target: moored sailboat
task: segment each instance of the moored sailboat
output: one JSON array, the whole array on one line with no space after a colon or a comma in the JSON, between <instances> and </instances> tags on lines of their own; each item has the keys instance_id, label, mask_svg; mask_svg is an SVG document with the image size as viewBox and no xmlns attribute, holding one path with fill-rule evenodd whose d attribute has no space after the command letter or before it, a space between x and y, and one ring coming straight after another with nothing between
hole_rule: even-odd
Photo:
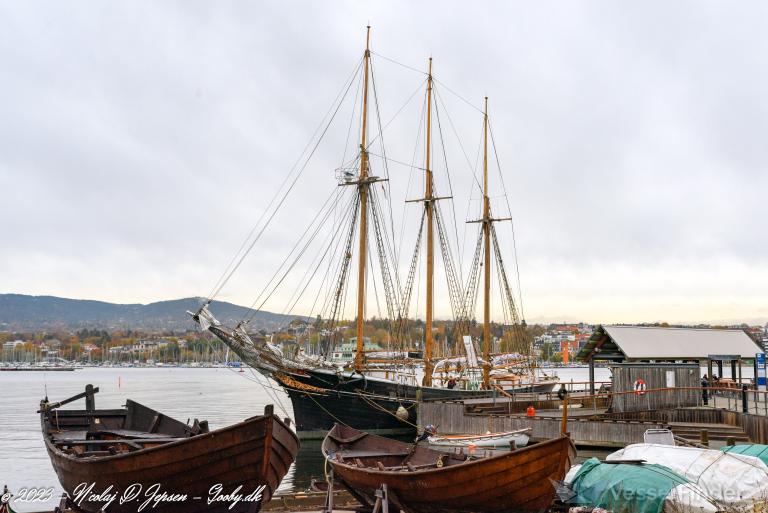
<instances>
[{"instance_id":1,"label":"moored sailboat","mask_svg":"<svg viewBox=\"0 0 768 513\"><path fill-rule=\"evenodd\" d=\"M277 382L288 394L292 403L298 435L305 438L321 437L337 422L378 434L412 434L416 431L414 407L418 400L463 399L489 397L499 394L504 387L492 380L490 367L492 340L490 310L491 261L493 256L503 288L502 301L513 338L530 353L524 321L520 321L504 268L492 223L505 219L492 218L488 193L488 115L484 112L484 177L482 218L472 222L481 223L470 281L465 287L454 265L437 202L446 198L435 194L431 152L433 97L432 59L426 76L424 196L412 201L423 204L421 221L407 281L401 285L386 247L381 210L376 201L375 185L388 180L371 173L369 126L370 26L362 62L360 143L354 169L341 169L339 187L355 190L350 209L352 215L342 242L338 275L328 296L329 313L323 323L329 333L328 348L338 342L338 320L343 309L347 279L352 272L353 255L357 257L357 283L354 328L356 347L352 369L341 369L328 359L312 358L300 353L287 356L276 346L265 340L254 342L242 323L230 329L217 321L206 305L191 315L201 328L217 335L252 368ZM423 334L423 381L418 383L378 376L367 368L365 346L366 302L369 292L369 270L372 260L370 246L378 251L391 339L403 343L420 247L423 242L425 249L425 320ZM439 241L448 284L451 307L456 317L453 334L457 348L462 335L468 336L473 319L481 266L483 268L483 356L482 379L474 383L463 379L454 387L434 384L434 280L435 238ZM535 391L535 379L521 379L511 391Z\"/></svg>"},{"instance_id":2,"label":"moored sailboat","mask_svg":"<svg viewBox=\"0 0 768 513\"><path fill-rule=\"evenodd\" d=\"M427 439L430 445L451 447L469 447L492 448L501 448L508 449L514 444L515 447L523 447L527 445L533 428L525 428L514 431L479 434L466 434L442 435L435 433L427 437Z\"/></svg>"}]
</instances>

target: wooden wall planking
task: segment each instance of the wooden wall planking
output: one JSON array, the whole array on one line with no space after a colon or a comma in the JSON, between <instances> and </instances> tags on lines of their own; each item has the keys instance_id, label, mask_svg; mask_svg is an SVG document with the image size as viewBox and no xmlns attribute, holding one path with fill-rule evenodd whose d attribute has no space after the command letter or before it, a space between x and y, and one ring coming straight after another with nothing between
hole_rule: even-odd
<instances>
[{"instance_id":1,"label":"wooden wall planking","mask_svg":"<svg viewBox=\"0 0 768 513\"><path fill-rule=\"evenodd\" d=\"M644 381L646 390L679 387L700 387L699 367L692 364L665 364L628 363L611 366L613 387L612 393L633 392L636 384L640 380ZM613 396L612 411L619 412L653 410L664 408L676 408L698 406L701 398L701 393L695 390L680 389L661 393L641 393L622 394ZM673 382L668 381L668 373L672 373L674 377Z\"/></svg>"},{"instance_id":2,"label":"wooden wall planking","mask_svg":"<svg viewBox=\"0 0 768 513\"><path fill-rule=\"evenodd\" d=\"M602 415L598 418L569 418L568 429L575 443L586 446L607 447L622 447L628 444L642 442L645 429L661 428L670 423L683 422L695 424L724 424L742 427L753 443L768 444L768 416L748 414L720 409L708 408L662 408L650 411L615 412ZM543 439L559 436L561 425L561 418L526 417L519 415L492 415L467 413L462 402L427 402L418 404L418 425L434 424L443 433L477 433L505 431L529 427L533 429L532 438Z\"/></svg>"},{"instance_id":3,"label":"wooden wall planking","mask_svg":"<svg viewBox=\"0 0 768 513\"><path fill-rule=\"evenodd\" d=\"M477 433L507 431L531 427L533 431L531 436L535 439L547 439L559 436L561 428L561 418L551 418L498 415L486 415L466 414L463 403L439 402L419 403L418 410L418 423L423 426L430 424L437 426L440 433ZM575 443L584 446L607 447L623 447L629 444L643 442L643 434L648 429L659 428L663 425L658 422L646 422L622 420L596 420L580 418L569 418L568 429Z\"/></svg>"},{"instance_id":4,"label":"wooden wall planking","mask_svg":"<svg viewBox=\"0 0 768 513\"><path fill-rule=\"evenodd\" d=\"M723 424L741 427L753 443L768 444L768 417L761 415L749 414L721 409L707 408L685 408L681 409L661 409L653 411L642 411L611 413L605 414L601 417L616 420L651 422L657 422L663 424L681 422L696 424Z\"/></svg>"}]
</instances>

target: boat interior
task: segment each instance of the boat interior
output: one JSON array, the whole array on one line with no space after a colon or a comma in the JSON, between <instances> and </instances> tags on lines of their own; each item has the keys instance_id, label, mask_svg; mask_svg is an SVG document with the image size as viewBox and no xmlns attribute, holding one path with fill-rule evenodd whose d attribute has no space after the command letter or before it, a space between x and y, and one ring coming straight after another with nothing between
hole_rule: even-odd
<instances>
[{"instance_id":1,"label":"boat interior","mask_svg":"<svg viewBox=\"0 0 768 513\"><path fill-rule=\"evenodd\" d=\"M383 471L396 471L411 472L419 470L433 469L462 464L477 457L468 454L461 448L448 452L431 449L423 446L410 444L362 432L344 425L337 424L327 436L323 447L326 457L344 464Z\"/></svg>"},{"instance_id":2,"label":"boat interior","mask_svg":"<svg viewBox=\"0 0 768 513\"><path fill-rule=\"evenodd\" d=\"M208 432L208 422L195 419L192 424L185 424L131 400L127 400L125 408L97 410L88 406L93 404L92 395L90 402L86 399L86 410L60 410L56 406L65 402L48 405L47 401L40 404L44 435L56 450L77 457L100 457L133 452L174 442Z\"/></svg>"}]
</instances>

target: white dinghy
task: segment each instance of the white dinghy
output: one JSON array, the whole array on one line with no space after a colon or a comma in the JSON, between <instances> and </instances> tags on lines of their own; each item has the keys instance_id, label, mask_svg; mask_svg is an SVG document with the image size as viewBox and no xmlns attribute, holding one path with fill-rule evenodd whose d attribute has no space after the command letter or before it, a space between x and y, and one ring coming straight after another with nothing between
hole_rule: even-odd
<instances>
[{"instance_id":1,"label":"white dinghy","mask_svg":"<svg viewBox=\"0 0 768 513\"><path fill-rule=\"evenodd\" d=\"M428 437L429 445L459 447L466 447L471 446L489 448L509 448L511 443L514 442L516 447L522 447L527 445L533 428L526 428L518 430L503 432L481 434L477 435L473 434L443 435L434 434Z\"/></svg>"}]
</instances>

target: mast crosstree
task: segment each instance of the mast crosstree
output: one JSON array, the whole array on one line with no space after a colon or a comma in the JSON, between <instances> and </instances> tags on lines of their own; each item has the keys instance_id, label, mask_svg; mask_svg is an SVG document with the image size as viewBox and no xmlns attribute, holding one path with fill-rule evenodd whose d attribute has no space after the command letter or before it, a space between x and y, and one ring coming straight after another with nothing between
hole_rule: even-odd
<instances>
[{"instance_id":1,"label":"mast crosstree","mask_svg":"<svg viewBox=\"0 0 768 513\"><path fill-rule=\"evenodd\" d=\"M488 132L489 128L488 117L488 96L484 100L483 125L483 197L482 218L469 223L482 223L483 271L483 336L482 340L483 358L483 388L490 389L491 352L492 342L490 310L491 306L490 299L491 277L491 235L493 231L493 242L497 243L493 226L494 222L511 220L511 218L492 218L491 214L488 181ZM515 308L512 303L509 308L514 312ZM510 293L506 294L508 300L512 297ZM502 264L500 258L496 265ZM508 285L505 277L504 284Z\"/></svg>"},{"instance_id":2,"label":"mast crosstree","mask_svg":"<svg viewBox=\"0 0 768 513\"><path fill-rule=\"evenodd\" d=\"M317 432L325 433L335 421L365 429L382 430L391 434L411 432L413 425L407 414L419 400L430 400L491 397L491 353L493 346L491 315L491 268L494 261L501 297L504 341L512 328L516 347L530 356L530 343L517 314L494 223L512 218L493 218L489 193L489 149L496 149L489 121L487 97L483 114L483 156L482 209L479 224L474 254L468 275L462 275L461 249L457 266L451 248L449 228L438 201L452 196L437 196L434 167L444 165L448 173L448 161L441 123L443 102L430 57L426 79L426 100L419 126L416 153L423 133L424 139L423 197L406 201L423 203L414 247L403 283L398 274L400 251L395 232L389 188L382 189L385 200L390 202L388 213L382 207L382 195L373 184L389 180L388 161L409 165L387 157L383 134L391 121L382 125L375 69L370 46L371 26L367 26L365 51L332 107L315 144L268 216L267 223L243 244L247 255L299 177L354 85L355 95L337 185L352 187L332 193L253 304L261 309L303 257L311 261L286 307L288 315L316 277L320 282L309 316L317 313L315 342L306 332L307 350L297 346L289 352L270 341L250 337L244 321L231 329L219 323L207 309L212 297L193 316L201 328L216 335L245 362L261 374L275 380L288 393L292 403L298 431L310 437ZM449 358L437 363L437 357L447 356L448 346L438 347L434 328L435 250L440 249L454 322L443 341L460 341L462 335L475 335L474 322L481 279L483 283L482 390L477 389L478 368L455 364L460 386L443 388L452 371ZM399 373L412 332L408 330L411 298L420 269L425 269L424 377L420 386L410 379L416 376ZM383 321L378 286L379 274L386 304L389 333L384 334L394 350L368 369L365 340L366 299L375 299L375 309ZM353 369L339 369L330 354L334 343L353 333L357 333ZM348 298L356 296L356 320L353 329L343 328ZM213 291L220 290L244 258L237 254ZM382 158L384 177L376 176L370 159ZM514 382L512 390L534 389L535 383ZM357 260L357 290L354 294L351 275ZM346 141L359 149L348 160ZM423 86L424 81L392 118L397 116ZM324 354L314 354L311 347L326 344ZM369 148L378 140L381 145L381 155ZM322 251L314 252L309 245L320 243ZM378 132L369 133L370 123L377 123ZM385 371L386 377L375 376L376 369ZM359 119L359 135L352 128ZM376 255L380 269L373 269ZM432 154L442 144L442 153ZM416 294L416 311L421 308ZM329 238L319 236L325 229Z\"/></svg>"},{"instance_id":3,"label":"mast crosstree","mask_svg":"<svg viewBox=\"0 0 768 513\"><path fill-rule=\"evenodd\" d=\"M433 92L432 57L430 57L428 66L427 87L425 146L425 176L424 197L413 201L424 203L424 215L422 222L426 221L426 283L424 345L423 359L424 363L424 374L422 382L422 386L432 386L434 335L434 236L435 232L434 228L436 215L435 202L439 200L450 199L450 196L440 197L434 196L434 183L431 152L432 140L432 118ZM447 242L442 236L440 240L444 260L451 255L445 246ZM421 230L417 242L417 249L421 239ZM449 287L457 284L449 283Z\"/></svg>"}]
</instances>

